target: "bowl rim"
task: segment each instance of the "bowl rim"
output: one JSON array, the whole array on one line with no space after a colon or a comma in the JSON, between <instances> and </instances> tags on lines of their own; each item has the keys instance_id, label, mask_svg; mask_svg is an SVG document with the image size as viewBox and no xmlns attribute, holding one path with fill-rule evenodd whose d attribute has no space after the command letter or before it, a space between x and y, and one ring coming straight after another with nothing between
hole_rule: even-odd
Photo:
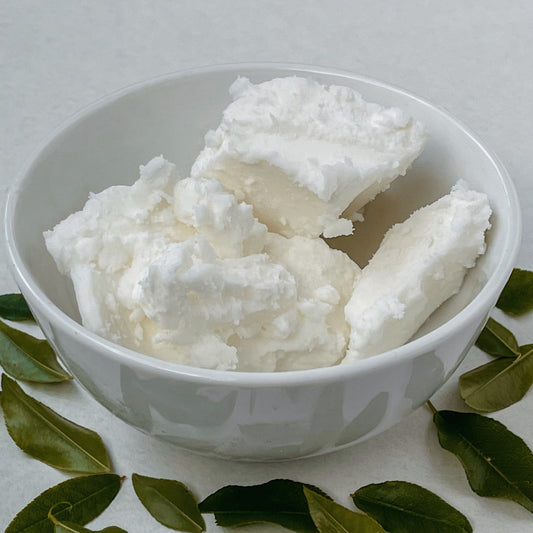
<instances>
[{"instance_id":1,"label":"bowl rim","mask_svg":"<svg viewBox=\"0 0 533 533\"><path fill-rule=\"evenodd\" d=\"M491 309L511 272L520 247L522 225L518 194L506 169L497 156L487 149L474 133L459 120L441 107L405 89L367 76L336 68L295 63L273 62L245 62L202 66L171 72L134 83L112 92L81 108L49 133L32 152L8 190L5 206L4 225L9 267L21 292L30 294L44 315L61 328L76 335L81 342L92 344L119 363L125 363L142 371L177 376L196 382L257 387L268 387L332 382L351 378L354 374L365 375L380 367L385 367L409 360L435 348L456 332L459 325L467 322L479 314L479 309ZM287 75L328 75L357 81L376 86L407 97L430 109L452 123L482 151L484 155L496 169L512 208L508 214L508 226L501 255L493 274L478 294L458 313L449 320L432 331L399 347L348 365L339 365L301 370L294 370L278 372L254 372L226 371L194 367L166 361L122 347L90 331L71 318L52 302L40 288L25 265L18 251L15 236L15 214L19 195L26 177L54 140L71 127L98 110L126 96L151 86L206 74L234 72L238 76L240 71L255 71L276 70Z\"/></svg>"}]
</instances>

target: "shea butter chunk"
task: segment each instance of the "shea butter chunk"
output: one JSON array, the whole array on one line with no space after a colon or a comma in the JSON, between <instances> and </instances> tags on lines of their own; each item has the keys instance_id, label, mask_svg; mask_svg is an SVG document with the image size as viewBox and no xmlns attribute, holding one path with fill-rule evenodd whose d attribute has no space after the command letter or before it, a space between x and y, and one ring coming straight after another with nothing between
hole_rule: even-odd
<instances>
[{"instance_id":1,"label":"shea butter chunk","mask_svg":"<svg viewBox=\"0 0 533 533\"><path fill-rule=\"evenodd\" d=\"M406 343L435 309L460 289L467 269L473 267L478 256L485 252L485 232L490 226L489 219L491 212L486 194L468 190L466 182L460 181L448 194L430 205L417 210L404 222L393 226L386 234L377 252L355 282L353 294L345 309L346 318L351 328L349 347L344 363L378 354Z\"/></svg>"},{"instance_id":2,"label":"shea butter chunk","mask_svg":"<svg viewBox=\"0 0 533 533\"><path fill-rule=\"evenodd\" d=\"M347 235L352 232L351 218L358 217L357 211L382 191L388 188L394 179L404 174L423 148L426 136L422 125L397 108L388 108L364 101L360 94L348 87L324 86L312 80L298 77L276 78L256 85L245 78L238 78L229 89L234 102L225 109L220 125L206 135L206 145L194 163L190 176L216 178L241 200L253 205L255 216L272 231L290 237L297 235L308 237Z\"/></svg>"}]
</instances>

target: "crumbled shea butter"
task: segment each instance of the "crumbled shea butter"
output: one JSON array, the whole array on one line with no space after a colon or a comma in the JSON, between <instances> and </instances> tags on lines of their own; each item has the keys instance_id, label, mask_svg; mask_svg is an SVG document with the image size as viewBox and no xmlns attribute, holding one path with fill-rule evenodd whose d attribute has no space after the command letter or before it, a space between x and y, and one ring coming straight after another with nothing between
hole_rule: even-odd
<instances>
[{"instance_id":1,"label":"crumbled shea butter","mask_svg":"<svg viewBox=\"0 0 533 533\"><path fill-rule=\"evenodd\" d=\"M190 178L180 179L173 164L158 156L140 168L140 179L130 186L114 186L91 196L84 207L44 234L46 245L61 272L71 276L83 324L90 330L125 347L169 361L219 370L262 371L296 370L333 365L376 354L405 343L437 307L460 288L465 272L484 250L484 232L489 226L490 209L486 195L469 190L462 181L446 196L390 229L377 253L363 271L342 252L330 248L319 236L349 235L356 212L406 170L421 151L426 137L423 127L400 110L367 103L355 92L345 87L325 87L313 81L291 77L254 85L241 77L230 87L234 101L225 111L220 127L206 135L206 146L193 165Z\"/></svg>"},{"instance_id":2,"label":"crumbled shea butter","mask_svg":"<svg viewBox=\"0 0 533 533\"><path fill-rule=\"evenodd\" d=\"M235 199L220 183L209 179L180 179L173 164L157 156L140 170L140 179L131 186L114 186L91 196L82 211L75 213L45 234L46 244L61 271L72 278L83 324L92 331L121 345L160 358L185 364L223 370L261 370L300 369L336 364L345 355L349 331L342 312L360 269L342 252L330 249L323 240L295 236L290 239L271 233L254 218L252 207Z\"/></svg>"},{"instance_id":3,"label":"crumbled shea butter","mask_svg":"<svg viewBox=\"0 0 533 533\"><path fill-rule=\"evenodd\" d=\"M404 173L422 150L427 136L423 126L397 108L385 108L377 104L365 102L359 93L348 87L334 86L326 87L314 81L296 76L276 79L254 85L246 78L238 78L229 89L234 101L225 109L220 126L206 134L206 146L194 163L191 172L192 177L209 177L217 179L239 198L253 205L255 215L273 231L289 237L299 235L308 237L348 235L352 233L352 219L361 217L357 212L378 194L388 188L393 180Z\"/></svg>"}]
</instances>

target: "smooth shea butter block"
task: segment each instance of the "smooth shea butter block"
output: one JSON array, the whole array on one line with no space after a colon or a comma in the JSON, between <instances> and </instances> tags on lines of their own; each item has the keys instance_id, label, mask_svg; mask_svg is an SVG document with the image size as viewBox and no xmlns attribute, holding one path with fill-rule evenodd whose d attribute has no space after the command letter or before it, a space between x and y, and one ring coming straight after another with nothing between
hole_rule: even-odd
<instances>
[{"instance_id":1,"label":"smooth shea butter block","mask_svg":"<svg viewBox=\"0 0 533 533\"><path fill-rule=\"evenodd\" d=\"M460 181L448 195L414 213L404 222L393 226L386 234L378 250L355 283L352 296L345 309L346 317L351 329L349 348L344 362L375 355L403 344L411 338L425 320L448 298L459 291L467 269L473 267L478 256L485 252L485 231L490 227L489 220L491 212L486 195L468 189L465 182Z\"/></svg>"},{"instance_id":2,"label":"smooth shea butter block","mask_svg":"<svg viewBox=\"0 0 533 533\"><path fill-rule=\"evenodd\" d=\"M175 165L159 155L140 168L140 177L130 186L114 186L91 196L83 208L44 233L46 245L61 272L71 277L83 325L104 338L141 353L182 364L220 370L253 371L287 371L345 364L392 349L408 341L433 311L461 288L466 271L485 250L485 233L490 227L491 210L486 195L469 189L467 183L460 179L450 193L389 229L373 259L362 269L343 252L330 248L322 238L349 233L360 209L406 171L423 148L426 136L423 126L400 110L364 102L360 95L347 87L325 87L311 80L289 76L255 85L241 77L230 88L234 102L228 106L217 129L206 134L206 145L193 164L190 177L179 177Z\"/></svg>"},{"instance_id":3,"label":"smooth shea butter block","mask_svg":"<svg viewBox=\"0 0 533 533\"><path fill-rule=\"evenodd\" d=\"M334 86L326 87L312 80L296 77L274 79L254 86L247 78L238 78L229 89L233 102L225 109L220 126L206 134L206 145L192 166L191 177L215 177L239 198L253 205L255 216L272 231L288 237L299 235L308 237L348 235L352 233L352 218L361 218L356 212L380 192L388 188L393 180L404 173L422 150L426 137L423 126L397 108L385 108L377 104L365 102L359 93L347 87Z\"/></svg>"}]
</instances>

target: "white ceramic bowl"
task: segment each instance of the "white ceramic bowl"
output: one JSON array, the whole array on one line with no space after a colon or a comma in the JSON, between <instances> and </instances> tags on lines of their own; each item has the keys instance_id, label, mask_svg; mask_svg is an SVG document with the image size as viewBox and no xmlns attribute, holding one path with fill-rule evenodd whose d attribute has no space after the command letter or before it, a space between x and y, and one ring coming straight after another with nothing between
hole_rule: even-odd
<instances>
[{"instance_id":1,"label":"white ceramic bowl","mask_svg":"<svg viewBox=\"0 0 533 533\"><path fill-rule=\"evenodd\" d=\"M520 216L516 192L503 166L461 125L442 110L402 90L357 75L320 68L272 64L243 64L197 69L165 76L125 89L85 109L52 135L30 160L9 192L5 220L10 263L14 277L44 332L71 373L101 403L120 418L143 431L193 451L229 458L253 460L278 460L302 457L342 448L383 431L423 404L450 376L476 338L507 279L514 264L520 240ZM42 233L84 205L90 191L96 192L114 184L130 184L138 177L138 165L161 153L176 164L184 176L203 145L204 132L218 124L222 111L229 102L228 87L241 74L256 82L287 75L308 76L326 84L350 85L367 100L401 107L425 124L430 135L426 149L410 171L366 209L366 222L359 225L353 255L364 263L389 225L407 217L412 210L446 194L459 177L467 180L472 188L487 192L494 212L486 254L469 273L462 290L427 321L416 339L401 347L349 366L280 373L241 373L206 370L164 362L120 347L81 327L71 282L58 272L44 245Z\"/></svg>"}]
</instances>

